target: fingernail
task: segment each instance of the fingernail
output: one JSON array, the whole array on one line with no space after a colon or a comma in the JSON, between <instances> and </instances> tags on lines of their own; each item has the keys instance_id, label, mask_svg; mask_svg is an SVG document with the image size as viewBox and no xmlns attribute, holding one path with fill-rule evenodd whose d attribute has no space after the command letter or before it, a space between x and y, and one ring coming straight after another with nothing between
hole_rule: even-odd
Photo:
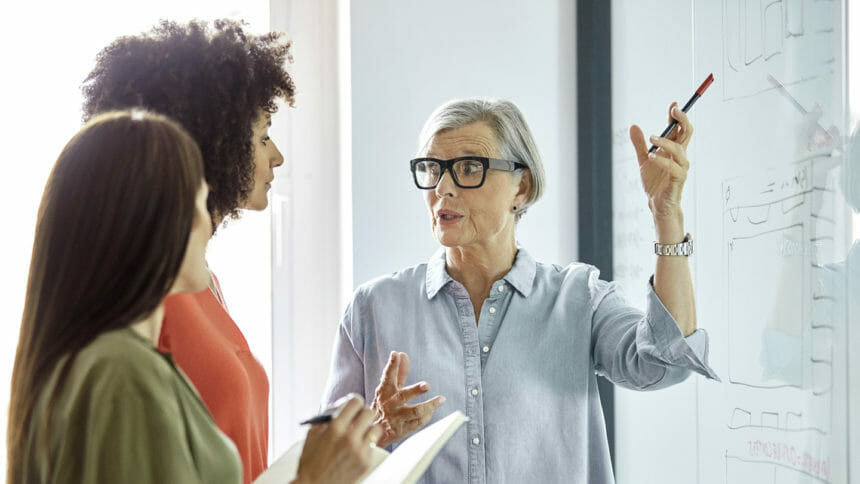
<instances>
[{"instance_id":1,"label":"fingernail","mask_svg":"<svg viewBox=\"0 0 860 484\"><path fill-rule=\"evenodd\" d=\"M438 406L440 406L446 402L446 399L443 395L438 401Z\"/></svg>"},{"instance_id":2,"label":"fingernail","mask_svg":"<svg viewBox=\"0 0 860 484\"><path fill-rule=\"evenodd\" d=\"M658 137L654 135L651 135L649 139L653 143L657 141Z\"/></svg>"},{"instance_id":3,"label":"fingernail","mask_svg":"<svg viewBox=\"0 0 860 484\"><path fill-rule=\"evenodd\" d=\"M429 384L425 382L422 382L419 387L422 390L429 390Z\"/></svg>"},{"instance_id":4,"label":"fingernail","mask_svg":"<svg viewBox=\"0 0 860 484\"><path fill-rule=\"evenodd\" d=\"M648 158L653 160L654 159L656 158L656 154L654 153L649 153L648 156Z\"/></svg>"}]
</instances>

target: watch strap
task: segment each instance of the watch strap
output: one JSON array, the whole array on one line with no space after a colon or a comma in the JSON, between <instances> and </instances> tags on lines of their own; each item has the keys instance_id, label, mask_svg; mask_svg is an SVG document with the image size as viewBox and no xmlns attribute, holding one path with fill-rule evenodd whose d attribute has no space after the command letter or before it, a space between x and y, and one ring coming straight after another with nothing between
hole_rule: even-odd
<instances>
[{"instance_id":1,"label":"watch strap","mask_svg":"<svg viewBox=\"0 0 860 484\"><path fill-rule=\"evenodd\" d=\"M655 242L654 247L655 254L659 256L689 256L693 254L693 237L688 232L680 243L670 244L662 244Z\"/></svg>"}]
</instances>

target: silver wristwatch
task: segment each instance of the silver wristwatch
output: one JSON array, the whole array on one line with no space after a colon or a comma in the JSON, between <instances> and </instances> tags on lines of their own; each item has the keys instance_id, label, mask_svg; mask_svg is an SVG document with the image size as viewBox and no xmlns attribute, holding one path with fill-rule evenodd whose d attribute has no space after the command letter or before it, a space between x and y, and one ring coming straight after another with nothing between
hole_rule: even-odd
<instances>
[{"instance_id":1,"label":"silver wristwatch","mask_svg":"<svg viewBox=\"0 0 860 484\"><path fill-rule=\"evenodd\" d=\"M688 232L682 242L674 244L666 244L654 243L654 250L656 255L661 256L689 256L693 254L693 238Z\"/></svg>"}]
</instances>

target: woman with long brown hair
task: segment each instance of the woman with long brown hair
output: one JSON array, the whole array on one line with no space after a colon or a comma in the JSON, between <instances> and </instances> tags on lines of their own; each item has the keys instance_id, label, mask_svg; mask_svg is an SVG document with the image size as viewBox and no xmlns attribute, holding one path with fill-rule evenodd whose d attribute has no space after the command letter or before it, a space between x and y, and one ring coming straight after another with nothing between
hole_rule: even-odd
<instances>
[{"instance_id":1,"label":"woman with long brown hair","mask_svg":"<svg viewBox=\"0 0 860 484\"><path fill-rule=\"evenodd\" d=\"M8 482L241 482L242 469L234 444L220 432L194 390L169 357L155 350L163 318L163 300L168 293L200 291L209 283L203 252L212 230L200 151L194 141L179 125L165 117L138 110L104 113L92 119L63 149L49 177L39 209L26 298L13 374L8 433ZM332 423L310 431L298 476L303 480L352 481L368 467L370 447L348 443L376 441L380 432L359 399L352 400Z\"/></svg>"}]
</instances>

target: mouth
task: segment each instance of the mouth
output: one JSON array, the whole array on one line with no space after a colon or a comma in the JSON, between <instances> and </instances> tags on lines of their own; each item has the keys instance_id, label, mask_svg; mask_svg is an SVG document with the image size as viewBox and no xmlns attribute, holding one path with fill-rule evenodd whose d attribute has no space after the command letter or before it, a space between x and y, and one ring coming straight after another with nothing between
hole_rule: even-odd
<instances>
[{"instance_id":1,"label":"mouth","mask_svg":"<svg viewBox=\"0 0 860 484\"><path fill-rule=\"evenodd\" d=\"M454 224L460 221L463 217L462 215L454 211L450 210L439 210L435 213L437 222L442 225Z\"/></svg>"}]
</instances>

